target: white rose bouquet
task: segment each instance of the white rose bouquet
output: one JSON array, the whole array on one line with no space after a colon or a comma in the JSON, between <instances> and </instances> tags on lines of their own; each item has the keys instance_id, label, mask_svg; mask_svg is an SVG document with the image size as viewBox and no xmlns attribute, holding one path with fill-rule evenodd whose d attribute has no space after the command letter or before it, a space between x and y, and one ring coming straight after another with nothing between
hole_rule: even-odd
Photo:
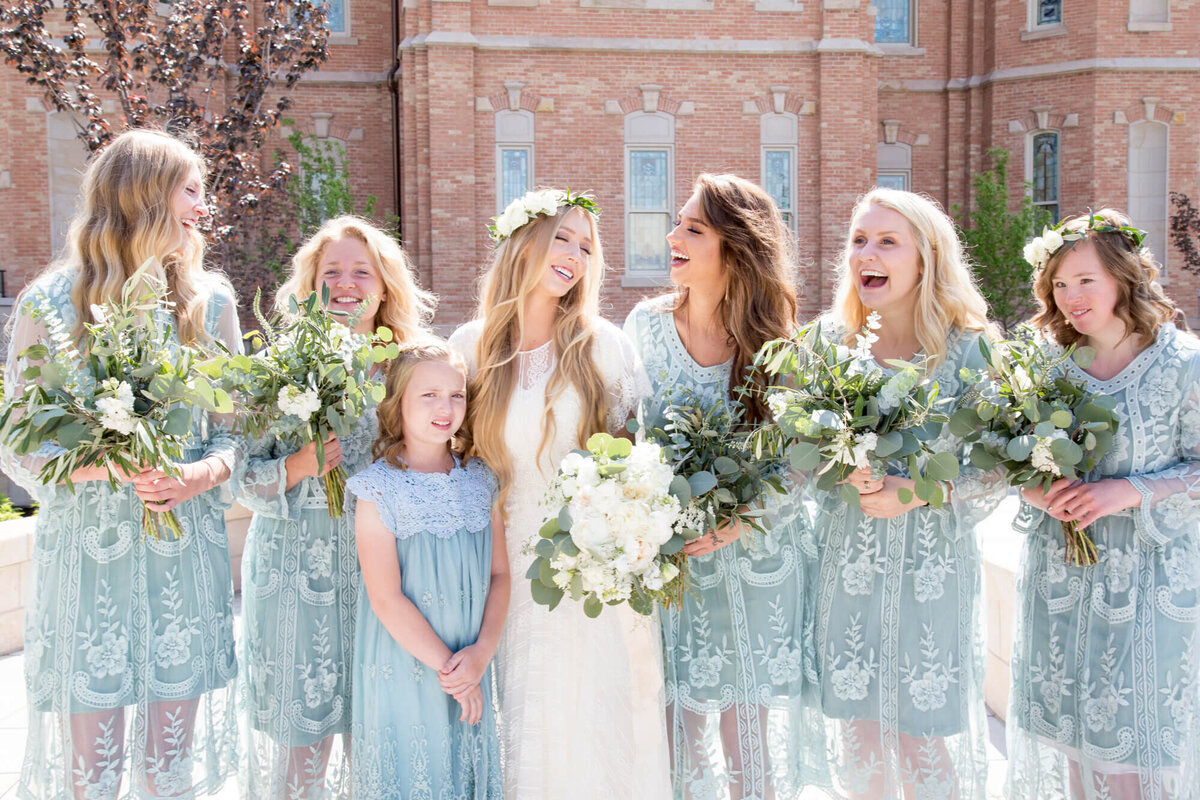
<instances>
[{"instance_id":1,"label":"white rose bouquet","mask_svg":"<svg viewBox=\"0 0 1200 800\"><path fill-rule=\"evenodd\" d=\"M536 558L527 573L534 601L555 608L565 594L583 603L586 615L596 617L605 606L626 602L640 614L650 614L656 602L668 605L681 599L681 551L686 540L695 537L699 512L684 505L690 495L685 478L675 475L663 448L651 442L634 443L599 432L588 439L586 451L574 451L566 455L544 501L548 515L534 547Z\"/></svg>"},{"instance_id":2,"label":"white rose bouquet","mask_svg":"<svg viewBox=\"0 0 1200 800\"><path fill-rule=\"evenodd\" d=\"M1119 423L1113 398L1088 392L1083 383L1064 376L1062 367L1071 359L1085 368L1095 355L1089 348L1052 348L1026 328L1020 337L990 345L982 336L979 344L987 364L987 375L963 374L964 381L979 388L967 394L949 421L951 432L972 443L971 462L982 469L1002 468L1010 486L1048 488L1058 478L1078 479L1091 471L1112 447ZM1072 521L1063 521L1063 529L1067 563L1078 566L1094 565L1098 559L1094 542Z\"/></svg>"},{"instance_id":3,"label":"white rose bouquet","mask_svg":"<svg viewBox=\"0 0 1200 800\"><path fill-rule=\"evenodd\" d=\"M895 370L890 375L871 363L871 345L878 340L879 315L871 313L852 350L825 338L819 321L808 324L793 337L767 343L757 356L755 364L778 383L768 391L767 401L793 469L816 470L818 489L829 492L838 490L847 504L859 505L859 491L845 480L857 469L868 469L883 475L889 460L906 460L917 498L939 508L947 497L942 483L958 477L958 461L953 453L932 453L929 446L949 416L942 409L948 401L938 399L938 385L926 377L923 365L895 360L886 363ZM913 496L901 488L901 502L910 502ZM776 432L765 429L768 438L776 438Z\"/></svg>"},{"instance_id":4,"label":"white rose bouquet","mask_svg":"<svg viewBox=\"0 0 1200 800\"><path fill-rule=\"evenodd\" d=\"M203 354L174 340L172 324L163 322L163 310L171 310L164 283L148 272L152 262L146 261L125 283L118 299L90 307L94 323L85 323L83 341L77 343L61 317L45 296L35 292L27 303L27 314L47 327L48 339L21 352L23 386L0 413L0 436L19 454L34 454L47 442L63 448L44 463L39 476L47 485L63 483L74 492L71 474L81 467L104 466L114 492L120 488L117 469L129 475L154 468L173 478L179 475L177 464L189 442L194 408L217 413L231 413L234 409L228 393L213 386L197 368ZM146 509L143 514L143 534L159 539L181 537L182 529L174 511L160 512Z\"/></svg>"},{"instance_id":5,"label":"white rose bouquet","mask_svg":"<svg viewBox=\"0 0 1200 800\"><path fill-rule=\"evenodd\" d=\"M319 466L324 467L324 441L331 433L340 437L349 435L368 406L383 400L385 387L371 378L374 364L397 357L398 347L389 328L379 327L374 339L354 333L328 310L329 288L323 286L319 297L315 292L302 301L290 298L288 312L266 319L259 310L260 296L255 297L255 311L267 346L251 355L228 355L210 360L203 366L211 377L219 378L239 403L239 429L254 438L268 432L282 440L301 446L314 441ZM326 473L324 479L330 518L342 516L346 471L340 466ZM258 337L258 332L250 332L246 338Z\"/></svg>"}]
</instances>

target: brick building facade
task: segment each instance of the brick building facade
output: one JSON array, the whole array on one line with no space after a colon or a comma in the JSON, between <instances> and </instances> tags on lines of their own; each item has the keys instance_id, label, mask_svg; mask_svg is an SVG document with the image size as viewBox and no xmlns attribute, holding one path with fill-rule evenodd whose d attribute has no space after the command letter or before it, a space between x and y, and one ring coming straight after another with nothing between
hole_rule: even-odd
<instances>
[{"instance_id":1,"label":"brick building facade","mask_svg":"<svg viewBox=\"0 0 1200 800\"><path fill-rule=\"evenodd\" d=\"M877 182L927 192L947 207L968 204L971 176L987 166L987 149L1008 149L1014 199L1033 180L1035 201L1062 215L1109 204L1130 209L1165 266L1168 291L1193 319L1199 316L1198 279L1179 268L1179 256L1166 247L1169 190L1200 196L1200 3L1194 0L477 0L332 0L334 34L328 64L298 85L291 115L302 130L343 143L357 192L379 196L383 210L399 209L404 238L426 285L442 297L437 323L450 326L471 315L477 274L489 255L486 225L508 198L528 186L549 185L592 191L602 206L601 230L609 269L604 292L607 313L615 319L666 281L664 232L699 171L732 171L766 185L786 211L799 239L804 314L811 315L830 301L835 257L855 198ZM9 68L0 69L0 238L11 295L48 257L70 207L73 175L80 161L66 125L44 110L35 92Z\"/></svg>"}]
</instances>

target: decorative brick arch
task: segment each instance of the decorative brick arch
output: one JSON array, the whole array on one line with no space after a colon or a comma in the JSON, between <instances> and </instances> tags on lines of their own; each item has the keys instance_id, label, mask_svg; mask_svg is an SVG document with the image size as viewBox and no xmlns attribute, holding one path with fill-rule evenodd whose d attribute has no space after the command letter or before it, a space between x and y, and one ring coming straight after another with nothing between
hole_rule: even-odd
<instances>
[{"instance_id":1,"label":"decorative brick arch","mask_svg":"<svg viewBox=\"0 0 1200 800\"><path fill-rule=\"evenodd\" d=\"M1130 124L1143 121L1153 121L1170 125L1183 123L1184 117L1183 112L1162 104L1157 97L1145 97L1139 102L1134 102L1122 109L1115 111L1113 117L1114 124Z\"/></svg>"},{"instance_id":2,"label":"decorative brick arch","mask_svg":"<svg viewBox=\"0 0 1200 800\"><path fill-rule=\"evenodd\" d=\"M1028 113L1014 119L1010 120L1008 128L1010 133L1024 133L1043 130L1058 131L1067 128L1079 127L1078 113L1062 112L1050 106L1038 106L1029 109Z\"/></svg>"},{"instance_id":3,"label":"decorative brick arch","mask_svg":"<svg viewBox=\"0 0 1200 800\"><path fill-rule=\"evenodd\" d=\"M768 93L751 98L743 101L743 113L749 115L759 115L771 113L789 113L798 116L813 116L816 112L816 101L806 100L802 95L787 92L787 87L779 86L773 86L768 88Z\"/></svg>"},{"instance_id":4,"label":"decorative brick arch","mask_svg":"<svg viewBox=\"0 0 1200 800\"><path fill-rule=\"evenodd\" d=\"M520 81L506 81L502 88L489 96L478 98L476 102L476 110L483 112L493 112L505 110L514 111L524 110L532 112L548 112L554 110L554 102L552 98L543 96L531 89L526 89L526 84Z\"/></svg>"},{"instance_id":5,"label":"decorative brick arch","mask_svg":"<svg viewBox=\"0 0 1200 800\"><path fill-rule=\"evenodd\" d=\"M655 84L643 84L616 99L605 101L605 113L617 115L625 115L639 111L646 113L662 112L675 116L687 116L695 113L694 102L679 99L664 91L662 86Z\"/></svg>"},{"instance_id":6,"label":"decorative brick arch","mask_svg":"<svg viewBox=\"0 0 1200 800\"><path fill-rule=\"evenodd\" d=\"M295 131L305 136L312 136L320 140L331 139L346 143L364 141L364 132L362 128L352 127L342 122L334 120L335 115L330 112L310 112L307 119L296 118L291 126L280 126L279 131L280 137L286 139Z\"/></svg>"}]
</instances>

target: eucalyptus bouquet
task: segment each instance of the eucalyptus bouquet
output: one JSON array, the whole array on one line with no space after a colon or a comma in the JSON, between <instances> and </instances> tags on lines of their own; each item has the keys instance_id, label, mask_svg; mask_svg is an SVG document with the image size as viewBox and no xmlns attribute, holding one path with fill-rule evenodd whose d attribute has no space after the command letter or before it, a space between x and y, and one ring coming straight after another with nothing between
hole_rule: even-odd
<instances>
[{"instance_id":1,"label":"eucalyptus bouquet","mask_svg":"<svg viewBox=\"0 0 1200 800\"><path fill-rule=\"evenodd\" d=\"M228 355L210 360L204 366L209 375L220 380L239 402L239 429L252 438L269 432L283 441L301 446L314 441L318 463L323 470L325 462L324 441L331 433L340 437L349 435L368 406L382 400L386 389L370 375L375 364L397 357L399 351L390 328L379 327L374 338L355 333L328 311L329 289L323 286L319 296L315 292L303 301L290 297L287 313L277 313L267 320L259 309L260 296L255 297L255 312L267 345L251 355ZM345 471L340 465L323 476L330 518L343 515ZM259 332L250 332L246 338L258 338Z\"/></svg>"},{"instance_id":2,"label":"eucalyptus bouquet","mask_svg":"<svg viewBox=\"0 0 1200 800\"><path fill-rule=\"evenodd\" d=\"M901 488L900 501L910 502L913 495L937 508L947 499L942 483L958 477L959 465L954 453L933 453L929 446L949 417L943 409L948 401L939 399L937 383L926 378L923 364L894 360L886 362L894 371L890 375L871 362L871 346L878 338L879 316L871 313L852 350L825 337L819 321L805 326L793 337L767 343L756 357L756 365L778 381L767 393L767 401L793 468L805 471L816 470L818 490L834 492L840 483L840 495L847 504L860 505L859 490L844 481L857 469L867 469L882 476L889 460L906 460L915 485L913 492Z\"/></svg>"},{"instance_id":3,"label":"eucalyptus bouquet","mask_svg":"<svg viewBox=\"0 0 1200 800\"><path fill-rule=\"evenodd\" d=\"M146 469L158 469L170 477L179 477L178 463L189 440L193 408L219 413L231 413L234 408L226 391L213 386L196 367L203 355L175 341L172 324L162 322L161 309L171 310L163 282L148 272L152 262L146 261L125 283L118 299L90 307L95 323L85 323L84 341L77 344L62 318L46 296L36 291L26 306L27 314L47 326L47 341L27 348L19 355L25 363L20 392L0 411L0 437L19 454L35 454L44 443L55 443L63 449L45 461L38 478L48 485L63 483L73 492L72 473L81 467L104 466L113 491L120 489L118 468L130 476ZM182 529L174 511L160 512L146 508L143 514L143 533L159 539L181 537Z\"/></svg>"},{"instance_id":4,"label":"eucalyptus bouquet","mask_svg":"<svg viewBox=\"0 0 1200 800\"><path fill-rule=\"evenodd\" d=\"M589 438L585 450L566 454L543 502L547 515L534 547L536 557L527 572L534 601L554 609L565 594L582 603L589 618L597 616L604 606L627 602L638 613L650 615L656 602L668 605L682 598L680 559L685 541L695 537L703 513L687 503L691 493L686 478L674 474L668 453L652 442L635 443L600 432Z\"/></svg>"},{"instance_id":5,"label":"eucalyptus bouquet","mask_svg":"<svg viewBox=\"0 0 1200 800\"><path fill-rule=\"evenodd\" d=\"M986 376L968 372L961 377L980 388L969 393L950 419L950 431L972 443L971 462L982 469L1002 468L1010 486L1048 488L1058 478L1078 479L1088 472L1110 451L1119 423L1113 398L1088 392L1083 383L1066 377L1062 367L1071 359L1084 368L1090 364L1095 353L1088 348L1051 348L1027 329L1022 337L990 345L982 336L979 345L987 364ZM1086 567L1097 563L1097 551L1093 541L1071 521L1062 521L1067 563Z\"/></svg>"}]
</instances>

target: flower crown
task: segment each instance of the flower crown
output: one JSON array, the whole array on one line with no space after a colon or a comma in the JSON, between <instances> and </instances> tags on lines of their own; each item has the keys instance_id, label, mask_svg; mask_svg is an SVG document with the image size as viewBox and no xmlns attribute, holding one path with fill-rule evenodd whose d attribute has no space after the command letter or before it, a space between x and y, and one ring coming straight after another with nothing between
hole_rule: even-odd
<instances>
[{"instance_id":1,"label":"flower crown","mask_svg":"<svg viewBox=\"0 0 1200 800\"><path fill-rule=\"evenodd\" d=\"M1069 247L1085 239L1088 232L1093 231L1101 233L1119 233L1129 240L1135 252L1140 249L1147 234L1146 231L1130 225L1117 226L1102 218L1098 221L1094 213L1089 210L1089 218L1087 227L1080 231L1067 230L1065 226L1069 220L1065 220L1052 227L1044 228L1041 236L1035 238L1026 245L1023 251L1023 255L1026 261L1040 271L1046 266L1050 258L1054 254L1065 244Z\"/></svg>"},{"instance_id":2,"label":"flower crown","mask_svg":"<svg viewBox=\"0 0 1200 800\"><path fill-rule=\"evenodd\" d=\"M498 242L512 235L515 231L540 215L555 215L560 207L571 206L580 208L594 215L599 215L600 211L599 207L593 199L581 194L572 195L569 191L546 189L545 190L531 191L509 203L501 215L493 219L495 223L488 226L489 233L494 241Z\"/></svg>"}]
</instances>

